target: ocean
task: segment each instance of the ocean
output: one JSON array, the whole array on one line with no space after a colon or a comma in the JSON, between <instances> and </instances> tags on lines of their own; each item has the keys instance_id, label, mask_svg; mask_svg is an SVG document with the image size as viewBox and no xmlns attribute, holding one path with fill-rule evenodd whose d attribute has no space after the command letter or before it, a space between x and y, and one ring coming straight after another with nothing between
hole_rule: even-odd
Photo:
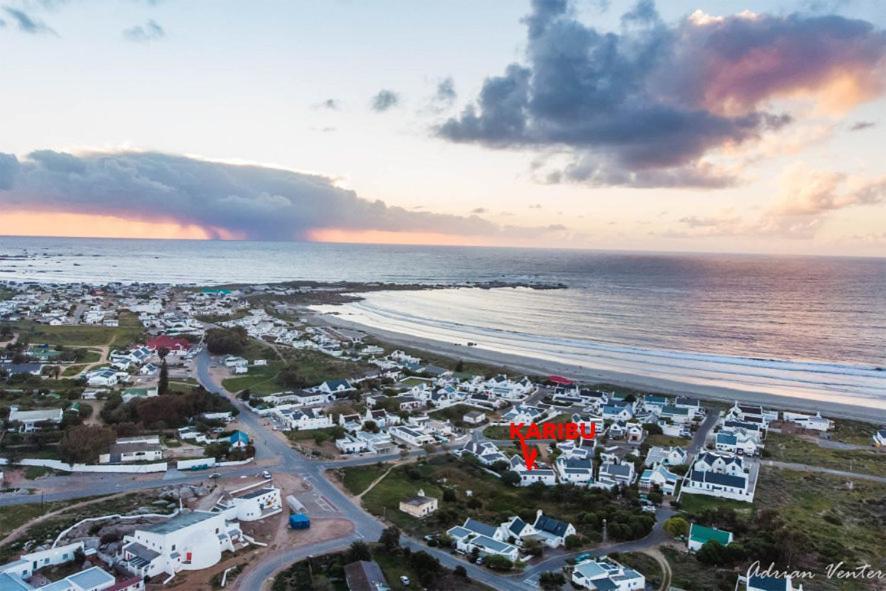
<instances>
[{"instance_id":1,"label":"ocean","mask_svg":"<svg viewBox=\"0 0 886 591\"><path fill-rule=\"evenodd\" d=\"M886 259L706 254L667 254L561 250L296 243L30 238L0 238L0 280L53 282L264 283L291 280L341 280L458 285L467 282L497 281L563 283L569 288L560 290L454 288L443 290L374 292L359 302L336 307L335 312L353 322L451 343L476 342L478 347L575 365L713 386L886 408Z\"/></svg>"}]
</instances>

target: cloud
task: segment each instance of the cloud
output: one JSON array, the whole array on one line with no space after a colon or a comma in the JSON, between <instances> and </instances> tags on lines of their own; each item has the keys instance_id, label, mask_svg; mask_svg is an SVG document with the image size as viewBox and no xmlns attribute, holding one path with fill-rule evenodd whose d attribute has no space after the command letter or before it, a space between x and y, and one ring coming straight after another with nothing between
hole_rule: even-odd
<instances>
[{"instance_id":1,"label":"cloud","mask_svg":"<svg viewBox=\"0 0 886 591\"><path fill-rule=\"evenodd\" d=\"M863 205L874 205L886 203L886 176L875 178L867 178L848 175L844 173L811 169L802 165L796 165L785 173L781 180L781 196L772 210L773 214L781 216L817 216L834 210Z\"/></svg>"},{"instance_id":2,"label":"cloud","mask_svg":"<svg viewBox=\"0 0 886 591\"><path fill-rule=\"evenodd\" d=\"M845 108L882 94L886 62L886 35L869 23L835 16L773 16L748 13L716 18L698 11L674 24L662 22L651 1L640 1L624 15L618 32L603 32L578 21L568 0L533 0L531 13L524 19L528 39L525 62L509 64L501 75L487 77L477 98L460 113L437 128L437 135L452 142L475 143L492 148L566 152L573 162L548 176L548 182L574 181L605 185L718 187L736 183L736 176L720 175L708 159L777 131L792 122L792 115L771 111L772 100L784 97L808 97L829 108Z\"/></svg>"},{"instance_id":3,"label":"cloud","mask_svg":"<svg viewBox=\"0 0 886 591\"><path fill-rule=\"evenodd\" d=\"M20 160L11 154L0 154L0 211L56 212L107 215L142 221L173 222L201 227L211 236L231 235L256 240L287 240L309 238L311 230L327 228L356 231L371 230L394 232L440 233L460 236L523 237L544 236L548 228L514 228L502 227L473 215L461 216L412 211L361 198L354 192L337 187L326 177L252 165L233 165L162 153L132 152L72 154L41 149Z\"/></svg>"},{"instance_id":4,"label":"cloud","mask_svg":"<svg viewBox=\"0 0 886 591\"><path fill-rule=\"evenodd\" d=\"M851 131L859 131L875 127L877 123L869 121L858 121L852 125L849 129Z\"/></svg>"},{"instance_id":5,"label":"cloud","mask_svg":"<svg viewBox=\"0 0 886 591\"><path fill-rule=\"evenodd\" d=\"M398 105L400 99L398 94L390 90L382 89L371 99L371 108L377 112L384 112Z\"/></svg>"},{"instance_id":6,"label":"cloud","mask_svg":"<svg viewBox=\"0 0 886 591\"><path fill-rule=\"evenodd\" d=\"M471 210L470 214L483 214L488 213L488 208L479 207Z\"/></svg>"},{"instance_id":7,"label":"cloud","mask_svg":"<svg viewBox=\"0 0 886 591\"><path fill-rule=\"evenodd\" d=\"M166 36L165 30L155 20L149 20L143 25L138 25L124 30L122 34L126 40L137 43L148 43L162 39Z\"/></svg>"},{"instance_id":8,"label":"cloud","mask_svg":"<svg viewBox=\"0 0 886 591\"><path fill-rule=\"evenodd\" d=\"M57 32L48 26L43 21L31 16L22 10L6 6L3 9L13 20L17 25L19 31L29 34L39 35L40 34L46 34L58 36Z\"/></svg>"},{"instance_id":9,"label":"cloud","mask_svg":"<svg viewBox=\"0 0 886 591\"><path fill-rule=\"evenodd\" d=\"M435 94L435 101L447 105L447 106L453 103L457 99L457 94L452 77L447 77L438 83Z\"/></svg>"}]
</instances>

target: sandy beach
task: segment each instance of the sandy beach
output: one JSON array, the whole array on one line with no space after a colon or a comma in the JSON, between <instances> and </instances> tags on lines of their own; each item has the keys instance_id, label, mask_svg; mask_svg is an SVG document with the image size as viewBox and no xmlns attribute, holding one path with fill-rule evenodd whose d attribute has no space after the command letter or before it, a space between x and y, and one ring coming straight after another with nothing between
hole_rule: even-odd
<instances>
[{"instance_id":1,"label":"sandy beach","mask_svg":"<svg viewBox=\"0 0 886 591\"><path fill-rule=\"evenodd\" d=\"M820 411L823 416L844 418L880 424L886 422L886 409L857 406L834 402L814 400L727 388L722 388L596 369L589 366L571 365L484 349L480 346L470 347L454 343L422 338L367 326L347 320L333 314L313 314L316 322L363 331L391 344L421 350L455 359L478 362L507 368L516 373L540 376L561 375L580 383L608 383L653 392L688 395L706 400L731 402L736 400L780 409L814 413Z\"/></svg>"}]
</instances>

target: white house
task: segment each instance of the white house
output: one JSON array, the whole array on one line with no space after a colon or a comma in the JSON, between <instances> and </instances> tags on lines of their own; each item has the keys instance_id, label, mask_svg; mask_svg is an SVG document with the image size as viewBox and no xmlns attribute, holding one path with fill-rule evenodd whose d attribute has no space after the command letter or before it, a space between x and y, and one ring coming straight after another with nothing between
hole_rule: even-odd
<instances>
[{"instance_id":1,"label":"white house","mask_svg":"<svg viewBox=\"0 0 886 591\"><path fill-rule=\"evenodd\" d=\"M8 418L8 422L15 422L19 423L18 431L28 433L39 430L44 425L51 425L55 426L61 423L63 416L63 410L59 409L19 410L17 406L10 406L10 410Z\"/></svg>"},{"instance_id":2,"label":"white house","mask_svg":"<svg viewBox=\"0 0 886 591\"><path fill-rule=\"evenodd\" d=\"M603 463L599 468L597 481L594 485L599 488L607 488L612 489L620 485L628 486L632 485L636 479L636 475L633 463L629 462L621 463Z\"/></svg>"},{"instance_id":3,"label":"white house","mask_svg":"<svg viewBox=\"0 0 886 591\"><path fill-rule=\"evenodd\" d=\"M486 421L487 417L486 413L481 411L475 410L471 410L463 415L462 419L464 423L474 426L479 425Z\"/></svg>"},{"instance_id":4,"label":"white house","mask_svg":"<svg viewBox=\"0 0 886 591\"><path fill-rule=\"evenodd\" d=\"M877 448L886 446L886 428L879 428L876 433L872 436L874 444Z\"/></svg>"},{"instance_id":5,"label":"white house","mask_svg":"<svg viewBox=\"0 0 886 591\"><path fill-rule=\"evenodd\" d=\"M392 438L412 446L418 447L435 442L433 437L415 428L406 426L394 426L387 430Z\"/></svg>"},{"instance_id":6,"label":"white house","mask_svg":"<svg viewBox=\"0 0 886 591\"><path fill-rule=\"evenodd\" d=\"M369 451L369 446L367 442L356 438L347 433L344 437L335 441L335 445L342 453L347 454L357 453Z\"/></svg>"},{"instance_id":7,"label":"white house","mask_svg":"<svg viewBox=\"0 0 886 591\"><path fill-rule=\"evenodd\" d=\"M646 584L644 575L607 557L596 559L589 559L576 564L572 576L572 583L580 588L603 591L631 591L644 589Z\"/></svg>"},{"instance_id":8,"label":"white house","mask_svg":"<svg viewBox=\"0 0 886 591\"><path fill-rule=\"evenodd\" d=\"M783 577L772 577L755 575L750 577L742 576L738 577L736 584L735 591L803 591L803 585L800 583L794 583L793 577L789 576Z\"/></svg>"},{"instance_id":9,"label":"white house","mask_svg":"<svg viewBox=\"0 0 886 591\"><path fill-rule=\"evenodd\" d=\"M708 452L701 452L690 467L683 481L682 492L696 494L700 494L749 502L753 502L754 490L751 484L748 469L745 465L742 456L728 454Z\"/></svg>"},{"instance_id":10,"label":"white house","mask_svg":"<svg viewBox=\"0 0 886 591\"><path fill-rule=\"evenodd\" d=\"M311 409L298 409L290 408L282 410L275 409L273 413L281 424L283 430L305 430L325 428L333 426L333 421L331 416L326 414L322 409L313 408Z\"/></svg>"},{"instance_id":11,"label":"white house","mask_svg":"<svg viewBox=\"0 0 886 591\"><path fill-rule=\"evenodd\" d=\"M152 577L164 573L171 575L182 570L199 570L211 567L220 561L222 552L226 550L234 551L243 538L238 523L229 521L225 514L202 511L185 511L160 524L135 529L131 535L125 535L118 557L120 566L134 575Z\"/></svg>"},{"instance_id":12,"label":"white house","mask_svg":"<svg viewBox=\"0 0 886 591\"><path fill-rule=\"evenodd\" d=\"M782 415L784 421L794 423L804 429L822 432L826 432L834 428L834 422L823 417L819 411L814 415L784 411Z\"/></svg>"},{"instance_id":13,"label":"white house","mask_svg":"<svg viewBox=\"0 0 886 591\"><path fill-rule=\"evenodd\" d=\"M561 455L555 462L555 468L561 483L569 483L581 486L588 486L594 482L593 467L593 462L592 458L565 457Z\"/></svg>"},{"instance_id":14,"label":"white house","mask_svg":"<svg viewBox=\"0 0 886 591\"><path fill-rule=\"evenodd\" d=\"M556 548L563 546L567 537L576 534L576 528L570 523L561 521L544 515L542 510L538 509L536 515L536 519L532 526L536 534L547 547Z\"/></svg>"},{"instance_id":15,"label":"white house","mask_svg":"<svg viewBox=\"0 0 886 591\"><path fill-rule=\"evenodd\" d=\"M93 387L110 387L118 384L118 376L116 372L109 368L104 368L92 371L86 373L87 385Z\"/></svg>"},{"instance_id":16,"label":"white house","mask_svg":"<svg viewBox=\"0 0 886 591\"><path fill-rule=\"evenodd\" d=\"M477 521L471 518L467 518L463 525L450 528L446 533L455 541L457 550L465 554L471 554L475 548L483 556L495 555L504 557L515 562L518 558L518 548L514 545L503 542L502 535L499 528Z\"/></svg>"},{"instance_id":17,"label":"white house","mask_svg":"<svg viewBox=\"0 0 886 591\"><path fill-rule=\"evenodd\" d=\"M122 443L118 442L110 446L109 453L99 455L99 463L105 464L110 463L155 462L163 460L163 452L162 447L158 444L140 442Z\"/></svg>"},{"instance_id":18,"label":"white house","mask_svg":"<svg viewBox=\"0 0 886 591\"><path fill-rule=\"evenodd\" d=\"M215 509L224 514L227 519L243 521L257 521L280 513L283 507L280 489L265 482L261 482L224 494L219 500Z\"/></svg>"},{"instance_id":19,"label":"white house","mask_svg":"<svg viewBox=\"0 0 886 591\"><path fill-rule=\"evenodd\" d=\"M732 432L722 431L716 434L715 441L715 449L718 451L751 456L757 455L758 449L758 445L754 438L750 437L742 430L736 430Z\"/></svg>"},{"instance_id":20,"label":"white house","mask_svg":"<svg viewBox=\"0 0 886 591\"><path fill-rule=\"evenodd\" d=\"M733 534L730 532L711 527L702 526L692 522L687 542L687 547L690 552L698 552L705 544L710 541L716 542L723 546L730 544L733 540Z\"/></svg>"},{"instance_id":21,"label":"white house","mask_svg":"<svg viewBox=\"0 0 886 591\"><path fill-rule=\"evenodd\" d=\"M655 467L644 470L639 479L639 485L642 490L649 490L656 486L661 489L664 494L673 495L677 484L680 480L680 476L671 472L662 464L657 464Z\"/></svg>"},{"instance_id":22,"label":"white house","mask_svg":"<svg viewBox=\"0 0 886 591\"><path fill-rule=\"evenodd\" d=\"M651 468L658 465L673 466L687 463L688 456L685 449L678 447L663 447L655 446L650 448L644 461L644 465Z\"/></svg>"}]
</instances>

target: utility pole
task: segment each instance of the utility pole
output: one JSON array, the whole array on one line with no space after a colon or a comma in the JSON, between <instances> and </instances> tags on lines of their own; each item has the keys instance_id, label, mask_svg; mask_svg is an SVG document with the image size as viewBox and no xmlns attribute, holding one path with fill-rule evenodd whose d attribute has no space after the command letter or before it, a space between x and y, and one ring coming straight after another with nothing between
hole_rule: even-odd
<instances>
[{"instance_id":1,"label":"utility pole","mask_svg":"<svg viewBox=\"0 0 886 591\"><path fill-rule=\"evenodd\" d=\"M608 535L607 532L607 521L604 517L603 521L602 540L602 544L606 544Z\"/></svg>"}]
</instances>

